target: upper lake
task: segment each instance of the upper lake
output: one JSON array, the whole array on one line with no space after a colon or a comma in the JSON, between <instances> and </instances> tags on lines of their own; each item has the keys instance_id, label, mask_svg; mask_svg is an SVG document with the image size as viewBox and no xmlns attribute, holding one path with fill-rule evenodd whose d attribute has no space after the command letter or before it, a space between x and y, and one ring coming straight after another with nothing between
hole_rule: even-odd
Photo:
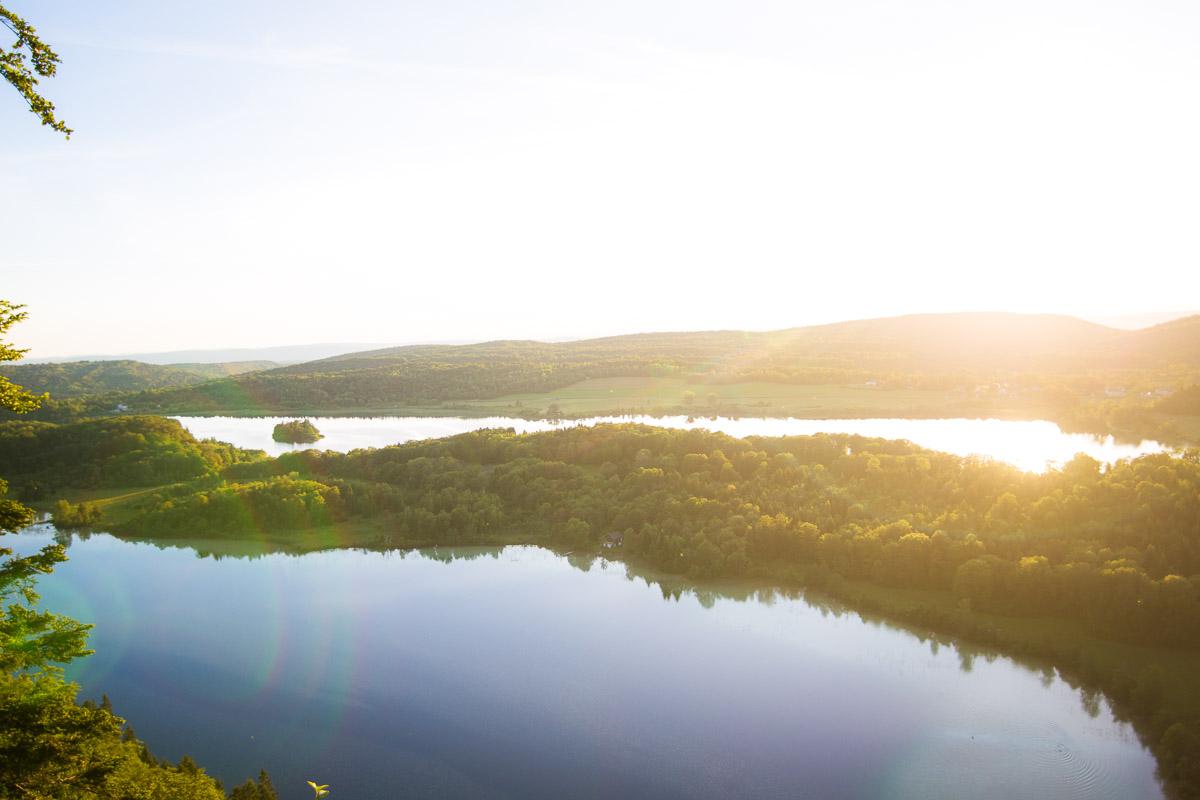
<instances>
[{"instance_id":1,"label":"upper lake","mask_svg":"<svg viewBox=\"0 0 1200 800\"><path fill-rule=\"evenodd\" d=\"M1079 452L1103 462L1166 450L1160 443L1146 440L1136 445L1119 443L1111 439L1064 432L1053 422L982 419L847 419L654 417L634 416L626 417L600 417L558 422L501 417L310 417L325 437L315 444L291 445L272 440L273 426L287 417L175 417L197 438L212 438L276 455L293 450L313 448L343 451L359 448L387 446L413 440L448 436L484 428L513 428L519 432L541 431L568 425L589 425L604 422L632 422L676 428L705 428L739 437L845 433L892 439L907 439L923 447L963 455L983 455L1031 471L1042 471L1070 460Z\"/></svg>"},{"instance_id":2,"label":"upper lake","mask_svg":"<svg viewBox=\"0 0 1200 800\"><path fill-rule=\"evenodd\" d=\"M215 543L163 547L96 534L68 540L70 560L39 582L45 607L97 624L90 641L97 654L74 663L68 672L89 698L106 693L158 755L175 760L188 753L229 785L266 767L286 800L309 797L306 778L330 784L338 798L741 798L890 800L960 798L1135 800L1161 797L1152 759L1127 724L1115 721L1104 699L1075 690L1051 670L891 626L810 596L752 589L735 583L688 586L589 557L575 559L532 547L396 552L331 551L246 558L196 556ZM24 553L52 541L53 527L41 524L10 540Z\"/></svg>"}]
</instances>

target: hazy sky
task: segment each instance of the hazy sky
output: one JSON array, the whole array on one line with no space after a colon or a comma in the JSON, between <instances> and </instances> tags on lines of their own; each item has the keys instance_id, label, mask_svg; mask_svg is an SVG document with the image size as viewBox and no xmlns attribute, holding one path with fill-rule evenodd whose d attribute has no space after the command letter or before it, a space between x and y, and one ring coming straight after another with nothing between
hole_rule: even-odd
<instances>
[{"instance_id":1,"label":"hazy sky","mask_svg":"<svg viewBox=\"0 0 1200 800\"><path fill-rule=\"evenodd\" d=\"M499 2L307 2L303 0L99 3L8 0L63 56L59 75L42 86L77 133L69 142L39 125L12 89L1 87L0 297L28 304L32 318L9 333L36 356L324 341L403 341L588 335L665 329L768 328L909 312L988 309L1100 315L1200 307L1200 2L1141 0L718 2Z\"/></svg>"}]
</instances>

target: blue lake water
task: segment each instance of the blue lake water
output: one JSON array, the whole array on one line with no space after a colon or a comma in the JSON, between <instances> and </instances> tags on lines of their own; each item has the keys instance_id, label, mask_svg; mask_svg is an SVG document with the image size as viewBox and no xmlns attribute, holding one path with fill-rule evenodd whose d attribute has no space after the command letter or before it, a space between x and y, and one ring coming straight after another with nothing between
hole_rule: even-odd
<instances>
[{"instance_id":1,"label":"blue lake water","mask_svg":"<svg viewBox=\"0 0 1200 800\"><path fill-rule=\"evenodd\" d=\"M1117 800L1160 797L1152 759L1127 724L1115 722L1103 698L1083 696L1052 672L927 638L801 596L749 590L738 583L689 587L630 573L623 565L563 556L536 547L399 552L342 551L215 558L197 555L221 544L161 547L97 534L71 541L70 560L40 582L45 605L96 624L93 655L69 670L91 698L105 692L159 755L175 760L187 752L230 785L266 767L287 800L304 798L308 777L332 785L332 798L833 798L1111 798ZM8 540L27 552L52 540L53 527L43 524Z\"/></svg>"}]
</instances>

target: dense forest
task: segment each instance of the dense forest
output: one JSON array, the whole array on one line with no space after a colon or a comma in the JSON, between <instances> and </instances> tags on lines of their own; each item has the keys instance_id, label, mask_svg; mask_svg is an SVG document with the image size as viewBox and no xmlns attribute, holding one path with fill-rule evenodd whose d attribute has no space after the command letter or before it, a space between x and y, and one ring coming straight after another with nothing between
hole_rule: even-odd
<instances>
[{"instance_id":1,"label":"dense forest","mask_svg":"<svg viewBox=\"0 0 1200 800\"><path fill-rule=\"evenodd\" d=\"M106 360L55 363L0 365L0 373L12 381L37 394L48 392L55 398L63 398L114 393L126 393L157 389L182 387L213 380L276 367L275 362L259 361L159 365L130 360Z\"/></svg>"},{"instance_id":2,"label":"dense forest","mask_svg":"<svg viewBox=\"0 0 1200 800\"><path fill-rule=\"evenodd\" d=\"M232 463L263 456L260 451L245 451L227 444L210 441L199 442L175 420L155 417L114 417L65 425L29 421L0 423L0 466L20 496L33 502L53 494L60 487L90 488L158 485L166 482L185 481L209 475Z\"/></svg>"}]
</instances>

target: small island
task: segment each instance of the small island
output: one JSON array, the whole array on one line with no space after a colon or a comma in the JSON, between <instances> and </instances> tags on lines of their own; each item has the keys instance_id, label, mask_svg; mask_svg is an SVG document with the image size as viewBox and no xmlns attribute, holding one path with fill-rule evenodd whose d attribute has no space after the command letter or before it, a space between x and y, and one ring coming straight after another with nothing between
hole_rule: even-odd
<instances>
[{"instance_id":1,"label":"small island","mask_svg":"<svg viewBox=\"0 0 1200 800\"><path fill-rule=\"evenodd\" d=\"M310 420L304 419L302 420L292 420L275 425L272 438L277 442L294 443L313 443L324 437Z\"/></svg>"}]
</instances>

